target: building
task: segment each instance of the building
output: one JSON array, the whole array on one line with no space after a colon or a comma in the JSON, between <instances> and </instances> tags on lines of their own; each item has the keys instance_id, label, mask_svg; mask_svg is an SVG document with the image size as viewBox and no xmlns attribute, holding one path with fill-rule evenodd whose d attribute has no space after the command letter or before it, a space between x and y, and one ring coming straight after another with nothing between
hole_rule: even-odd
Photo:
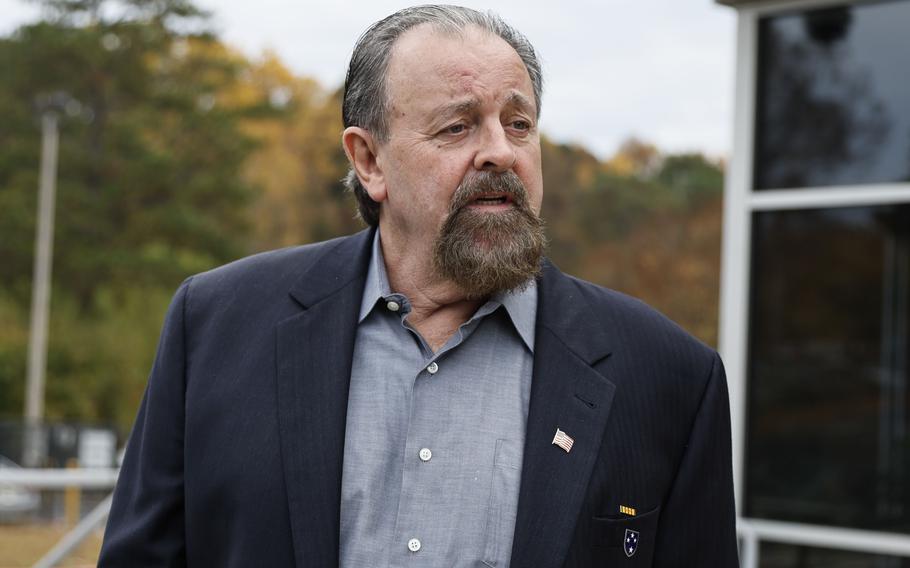
<instances>
[{"instance_id":1,"label":"building","mask_svg":"<svg viewBox=\"0 0 910 568\"><path fill-rule=\"evenodd\" d=\"M908 357L910 350L910 0L850 1L720 1L738 12L736 98L733 153L726 186L720 341L730 380L742 567L910 568L910 399Z\"/></svg>"}]
</instances>

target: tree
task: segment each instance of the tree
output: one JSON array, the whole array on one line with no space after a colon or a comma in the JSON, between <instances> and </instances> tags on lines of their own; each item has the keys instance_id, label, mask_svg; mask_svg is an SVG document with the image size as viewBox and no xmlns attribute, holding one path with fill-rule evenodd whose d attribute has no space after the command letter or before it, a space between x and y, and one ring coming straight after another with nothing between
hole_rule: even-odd
<instances>
[{"instance_id":1,"label":"tree","mask_svg":"<svg viewBox=\"0 0 910 568\"><path fill-rule=\"evenodd\" d=\"M343 127L340 114L341 91L328 91L312 79L295 77L274 54L267 54L262 60L251 65L246 80L249 89L281 109L281 113L266 113L251 117L244 122L244 129L257 143L257 148L244 165L243 176L262 190L252 209L254 230L253 247L262 250L328 239L357 231L364 226L355 219L355 208L351 197L345 193L341 180L347 172L348 164L339 142Z\"/></svg>"},{"instance_id":2,"label":"tree","mask_svg":"<svg viewBox=\"0 0 910 568\"><path fill-rule=\"evenodd\" d=\"M273 53L252 62L205 31L205 15L187 2L176 0L58 0L45 2L51 17L0 40L0 209L0 414L19 416L22 405L40 140L32 103L39 93L64 90L80 102L62 122L57 224L46 409L49 417L112 422L127 432L142 394L165 307L181 279L251 252L329 238L358 230L353 201L339 182L348 169L341 147L340 93L291 72ZM643 298L709 343L716 339L722 167L699 155L665 155L649 143L631 139L611 158L602 162L582 147L555 143L545 137L541 141L545 191L543 209L550 241L548 254L563 270Z\"/></svg>"},{"instance_id":3,"label":"tree","mask_svg":"<svg viewBox=\"0 0 910 568\"><path fill-rule=\"evenodd\" d=\"M47 21L23 27L0 41L0 63L4 72L0 86L0 145L5 149L0 158L0 262L5 271L0 285L0 318L23 325L30 287L39 141L32 104L39 94L63 90L82 104L70 106L61 134L47 402L48 416L119 421L122 428L131 420L118 414L118 401L138 401L153 349L147 334L159 326L167 296L188 275L234 259L248 251L249 220L247 206L255 198L254 188L241 176L241 168L255 145L240 125L261 103L236 104L220 96L240 82L245 62L229 56L204 29L204 15L187 1L179 0L70 1L56 0L43 3L51 14ZM19 366L2 363L14 359L8 352L0 356L0 386L23 381ZM0 413L19 414L22 404L20 391L0 399Z\"/></svg>"},{"instance_id":4,"label":"tree","mask_svg":"<svg viewBox=\"0 0 910 568\"><path fill-rule=\"evenodd\" d=\"M544 212L551 241L549 256L563 269L586 279L637 296L665 313L704 341L715 344L717 336L721 220L722 168L699 154L663 155L653 145L633 139L622 145L616 155L600 163L581 149L544 143L545 202ZM558 175L554 178L548 169L555 169Z\"/></svg>"}]
</instances>

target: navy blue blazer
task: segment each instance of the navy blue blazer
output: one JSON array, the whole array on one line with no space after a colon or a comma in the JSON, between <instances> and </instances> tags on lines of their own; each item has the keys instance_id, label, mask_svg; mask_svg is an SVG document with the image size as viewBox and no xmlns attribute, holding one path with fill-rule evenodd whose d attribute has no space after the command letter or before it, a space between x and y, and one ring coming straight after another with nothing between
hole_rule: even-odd
<instances>
[{"instance_id":1,"label":"navy blue blazer","mask_svg":"<svg viewBox=\"0 0 910 568\"><path fill-rule=\"evenodd\" d=\"M124 459L101 552L100 566L289 567L334 567L338 564L341 481L348 391L356 324L370 251L372 230L349 237L256 255L190 278L180 287L167 314L156 358ZM715 352L636 299L567 276L547 262L540 277L534 364L521 486L511 564L512 568L637 567L733 568L737 566L728 399L722 363ZM558 426L576 441L569 454L551 442ZM624 543L630 534L637 535L635 553L629 556ZM635 517L620 513L620 505L635 508Z\"/></svg>"}]
</instances>

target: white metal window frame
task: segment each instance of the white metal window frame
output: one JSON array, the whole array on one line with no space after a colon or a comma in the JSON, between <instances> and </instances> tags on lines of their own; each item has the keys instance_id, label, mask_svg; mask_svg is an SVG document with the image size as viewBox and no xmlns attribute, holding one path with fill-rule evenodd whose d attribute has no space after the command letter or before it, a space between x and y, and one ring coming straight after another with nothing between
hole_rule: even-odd
<instances>
[{"instance_id":1,"label":"white metal window frame","mask_svg":"<svg viewBox=\"0 0 910 568\"><path fill-rule=\"evenodd\" d=\"M741 516L744 493L747 393L746 376L748 348L752 214L757 211L883 205L910 202L910 183L883 184L753 191L753 173L759 20L766 15L841 5L854 5L861 2L822 0L793 0L750 3L738 8L735 87L735 106L732 154L725 183L719 334L719 348L726 366L730 395L733 442L733 463L742 568L758 568L760 542L765 541L870 553L910 557L910 535L748 518Z\"/></svg>"}]
</instances>

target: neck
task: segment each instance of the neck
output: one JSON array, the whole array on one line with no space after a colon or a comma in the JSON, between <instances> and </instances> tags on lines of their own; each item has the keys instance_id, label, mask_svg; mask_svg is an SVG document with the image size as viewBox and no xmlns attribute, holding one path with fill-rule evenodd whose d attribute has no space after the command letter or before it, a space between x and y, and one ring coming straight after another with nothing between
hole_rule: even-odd
<instances>
[{"instance_id":1,"label":"neck","mask_svg":"<svg viewBox=\"0 0 910 568\"><path fill-rule=\"evenodd\" d=\"M473 315L484 300L467 299L462 291L452 282L439 276L434 268L432 260L432 243L409 244L395 232L382 229L380 242L390 287L392 291L404 294L410 301L412 308L407 321L424 339L435 352L442 347L461 325Z\"/></svg>"}]
</instances>

